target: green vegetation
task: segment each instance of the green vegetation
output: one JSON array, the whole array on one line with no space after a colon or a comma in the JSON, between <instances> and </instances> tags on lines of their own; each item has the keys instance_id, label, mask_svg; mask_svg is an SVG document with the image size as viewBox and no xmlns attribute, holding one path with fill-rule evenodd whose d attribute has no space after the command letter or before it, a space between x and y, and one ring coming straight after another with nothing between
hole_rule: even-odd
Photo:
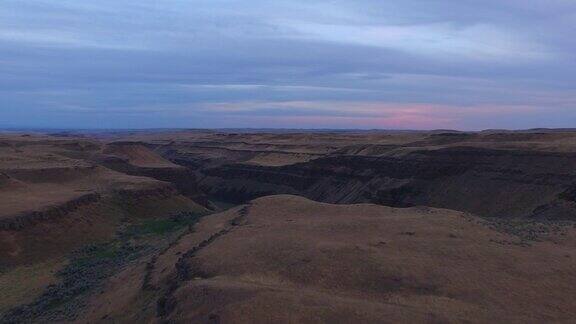
<instances>
[{"instance_id":1,"label":"green vegetation","mask_svg":"<svg viewBox=\"0 0 576 324\"><path fill-rule=\"evenodd\" d=\"M68 264L55 275L60 282L48 286L44 291L33 303L16 307L0 315L0 323L43 322L58 322L74 320L84 305L90 292L101 286L106 278L110 277L128 264L142 257L161 250L176 240L186 231L191 230L192 226L200 219L202 215L185 212L163 219L150 219L129 225L119 231L116 239L106 243L89 245L73 253L69 258Z\"/></svg>"},{"instance_id":2,"label":"green vegetation","mask_svg":"<svg viewBox=\"0 0 576 324\"><path fill-rule=\"evenodd\" d=\"M33 300L43 293L45 287L58 281L55 276L56 272L66 264L65 260L58 259L55 259L31 265L20 266L9 270L0 274L0 314L14 307Z\"/></svg>"},{"instance_id":3,"label":"green vegetation","mask_svg":"<svg viewBox=\"0 0 576 324\"><path fill-rule=\"evenodd\" d=\"M191 213L182 213L166 219L151 219L142 221L141 223L129 226L125 231L125 235L137 238L148 235L164 235L191 226L197 222L202 215Z\"/></svg>"}]
</instances>

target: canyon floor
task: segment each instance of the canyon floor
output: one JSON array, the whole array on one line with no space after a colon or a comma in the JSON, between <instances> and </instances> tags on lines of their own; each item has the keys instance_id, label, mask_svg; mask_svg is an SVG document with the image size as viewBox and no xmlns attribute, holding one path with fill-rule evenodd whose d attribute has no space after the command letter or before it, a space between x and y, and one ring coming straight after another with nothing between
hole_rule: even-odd
<instances>
[{"instance_id":1,"label":"canyon floor","mask_svg":"<svg viewBox=\"0 0 576 324\"><path fill-rule=\"evenodd\" d=\"M0 323L46 322L105 323L562 323L573 323L576 315L576 213L576 130L539 129L523 131L492 130L480 132L432 131L329 131L203 130L20 132L0 133Z\"/></svg>"}]
</instances>

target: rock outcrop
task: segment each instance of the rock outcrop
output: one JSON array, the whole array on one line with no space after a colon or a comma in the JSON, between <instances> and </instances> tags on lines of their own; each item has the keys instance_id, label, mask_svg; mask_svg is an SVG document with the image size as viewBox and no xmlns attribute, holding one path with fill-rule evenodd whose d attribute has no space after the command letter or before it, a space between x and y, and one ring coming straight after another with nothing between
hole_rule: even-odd
<instances>
[{"instance_id":1,"label":"rock outcrop","mask_svg":"<svg viewBox=\"0 0 576 324\"><path fill-rule=\"evenodd\" d=\"M570 146L540 147L522 141L535 141L539 136L510 134L509 143L504 142L508 135L496 134L482 135L451 133L447 134L434 134L405 144L355 144L336 149L308 161L275 166L248 162L242 159L238 160L235 155L201 159L187 153L185 143L167 145L162 151L165 157L196 172L200 188L207 194L220 199L237 203L272 194L297 194L319 201L334 203L347 203L368 202L397 207L423 205L471 212L482 216L508 218L575 219L576 205L567 192L576 185L576 171L572 168L576 161L576 149ZM547 140L551 135L557 142L564 138L557 134L540 135Z\"/></svg>"}]
</instances>

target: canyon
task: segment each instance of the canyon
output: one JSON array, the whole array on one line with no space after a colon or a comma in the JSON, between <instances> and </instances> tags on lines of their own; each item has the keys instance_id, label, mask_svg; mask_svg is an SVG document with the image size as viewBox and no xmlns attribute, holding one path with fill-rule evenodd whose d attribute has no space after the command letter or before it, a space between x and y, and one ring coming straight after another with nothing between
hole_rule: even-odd
<instances>
[{"instance_id":1,"label":"canyon","mask_svg":"<svg viewBox=\"0 0 576 324\"><path fill-rule=\"evenodd\" d=\"M0 134L0 283L5 288L0 298L0 322L124 322L195 323L442 322L507 323L571 322L576 312L570 288L575 283L576 207L576 130L539 129L523 131L490 130L481 132L435 131L335 131L205 130L18 132Z\"/></svg>"}]
</instances>

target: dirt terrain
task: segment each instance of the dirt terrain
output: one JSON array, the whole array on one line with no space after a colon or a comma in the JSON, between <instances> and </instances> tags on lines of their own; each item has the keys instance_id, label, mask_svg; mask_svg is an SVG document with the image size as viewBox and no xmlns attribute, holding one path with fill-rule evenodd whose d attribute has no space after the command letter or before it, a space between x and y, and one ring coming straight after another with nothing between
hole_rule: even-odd
<instances>
[{"instance_id":1,"label":"dirt terrain","mask_svg":"<svg viewBox=\"0 0 576 324\"><path fill-rule=\"evenodd\" d=\"M12 135L0 135L0 281L4 283L0 300L0 312L22 303L30 302L47 287L57 281L58 271L67 264L67 258L70 253L84 246L108 241L116 236L118 228L141 219L164 217L181 212L206 212L206 208L179 192L175 184L150 177L119 172L107 167L100 161L103 155L110 156L107 143L81 138L61 138L43 135ZM138 159L133 159L137 165L145 164L149 170L183 169L149 152ZM115 158L124 160L126 165L132 165L132 160L116 151ZM26 279L30 275L34 279Z\"/></svg>"},{"instance_id":2,"label":"dirt terrain","mask_svg":"<svg viewBox=\"0 0 576 324\"><path fill-rule=\"evenodd\" d=\"M201 130L38 133L0 133L0 313L1 323L43 322L310 323L333 323L376 322L571 323L576 315L576 305L570 288L576 283L576 217L576 131L539 129L519 132L495 130L471 133L444 130L427 132L385 131L312 132L251 130Z\"/></svg>"},{"instance_id":3,"label":"dirt terrain","mask_svg":"<svg viewBox=\"0 0 576 324\"><path fill-rule=\"evenodd\" d=\"M121 150L112 150L116 145L81 139L62 139L39 135L37 136L5 136L0 139L0 228L10 234L23 232L66 219L72 214L80 213L84 210L92 213L97 206L109 204L119 201L123 208L128 208L129 204L140 200L173 200L186 206L203 209L191 200L187 201L172 183L141 174L116 171L106 166L106 158L120 160L124 165L136 168L144 166L150 171L158 170L159 175L167 169L179 170L183 173L188 173L185 168L174 165L145 148L138 152L138 146ZM5 251L6 245L2 252L16 257L18 246L12 251Z\"/></svg>"},{"instance_id":4,"label":"dirt terrain","mask_svg":"<svg viewBox=\"0 0 576 324\"><path fill-rule=\"evenodd\" d=\"M429 322L520 323L569 322L576 315L571 286L576 283L573 229L569 229L571 238L556 241L526 242L519 237L492 229L479 218L455 211L429 208L400 209L367 204L355 205L335 205L313 202L301 197L285 195L261 198L227 212L204 218L193 233L183 236L178 243L144 265L136 265L110 280L104 294L93 298L84 317L77 322L89 322L104 319L133 322L140 321L187 323L310 323ZM148 291L156 292L154 298L145 298Z\"/></svg>"}]
</instances>

